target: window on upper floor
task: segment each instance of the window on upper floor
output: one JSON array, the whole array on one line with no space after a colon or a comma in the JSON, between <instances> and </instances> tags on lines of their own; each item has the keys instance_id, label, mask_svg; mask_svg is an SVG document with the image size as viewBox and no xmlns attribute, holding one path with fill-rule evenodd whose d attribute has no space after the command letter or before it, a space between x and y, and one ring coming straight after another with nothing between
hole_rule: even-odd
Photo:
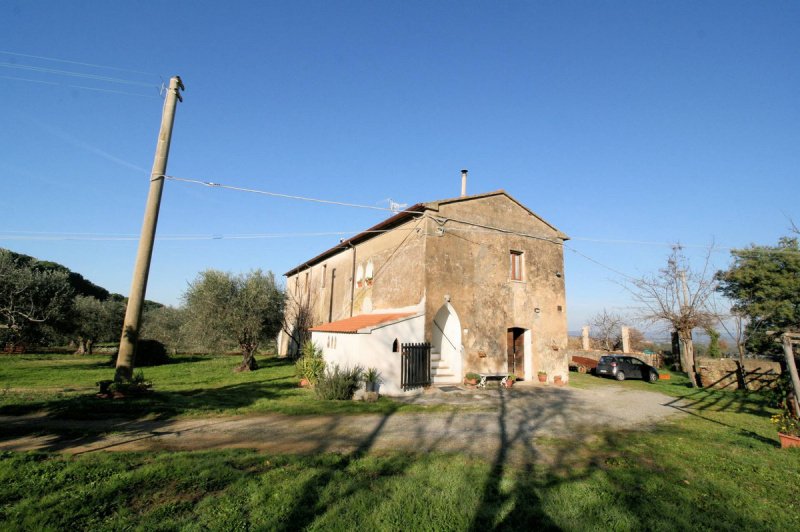
<instances>
[{"instance_id":1,"label":"window on upper floor","mask_svg":"<svg viewBox=\"0 0 800 532\"><path fill-rule=\"evenodd\" d=\"M510 259L509 279L515 281L523 281L523 263L524 255L522 251L511 250L509 255Z\"/></svg>"}]
</instances>

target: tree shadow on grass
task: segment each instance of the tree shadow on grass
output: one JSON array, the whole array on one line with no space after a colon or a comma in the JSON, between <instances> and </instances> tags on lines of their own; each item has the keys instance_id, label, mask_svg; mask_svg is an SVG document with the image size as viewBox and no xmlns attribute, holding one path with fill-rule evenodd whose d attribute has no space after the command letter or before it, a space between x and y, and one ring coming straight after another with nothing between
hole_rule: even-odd
<instances>
[{"instance_id":1,"label":"tree shadow on grass","mask_svg":"<svg viewBox=\"0 0 800 532\"><path fill-rule=\"evenodd\" d=\"M0 415L17 417L6 419L0 429L0 442L35 436L43 438L44 443L39 450L64 450L77 445L85 446L101 440L106 433L145 431L163 435L168 424L176 417L185 414L214 414L249 407L258 401L279 399L285 396L286 390L296 388L291 382L264 382L234 384L211 389L162 392L156 391L137 396L114 399L99 398L93 394L36 400L24 404L8 405L0 408Z\"/></svg>"},{"instance_id":2,"label":"tree shadow on grass","mask_svg":"<svg viewBox=\"0 0 800 532\"><path fill-rule=\"evenodd\" d=\"M582 429L570 423L570 415L587 406L567 390L549 390L541 395L499 391L494 411L436 416L441 425L431 425L429 416L417 416L399 426L420 441L412 452L391 453L392 459L371 466L368 458L375 453L386 452L380 441L385 433L398 429L397 404L383 415L364 418L329 416L321 431L336 437L357 424L368 429L348 440L355 448L332 459L316 459L312 473L295 487L297 495L278 522L271 522L268 527L283 530L307 528L330 520L344 527L348 522L335 521L345 507L371 488L370 478L406 476L421 457L433 452L453 457L480 452L482 446L497 446L495 453L488 453L482 474L467 478L477 483L477 505L464 505L453 509L467 520L456 528L517 530L544 529L692 529L700 527L758 529L764 524L748 514L747 508L723 504L731 497L721 479L706 477L673 453L630 445L636 434L629 431L601 432ZM234 401L247 402L240 387L254 384L237 384L207 400L208 409ZM690 449L696 448L704 433L685 434L680 427L668 426L654 430L675 442L675 435L685 438ZM721 501L712 514L695 511L704 496ZM554 433L542 429L554 426L563 427L557 445L540 441L543 436ZM430 527L451 525L452 516L431 515ZM312 454L328 453L334 448L321 438ZM384 484L388 498L395 494ZM462 483L460 489L473 488ZM118 429L128 429L123 422Z\"/></svg>"},{"instance_id":3,"label":"tree shadow on grass","mask_svg":"<svg viewBox=\"0 0 800 532\"><path fill-rule=\"evenodd\" d=\"M683 460L679 453L642 450L631 445L631 438L636 438L637 432L573 428L562 435L556 445L544 451L531 436L535 431L535 425L554 422L571 407L567 396L520 420L509 406L514 398L502 396L497 414L501 445L494 458L484 483L480 506L474 514L470 530L587 529L695 529L699 525L711 528L759 529L765 526L746 509L723 503L730 497L728 474L713 473L706 476L693 462ZM680 426L661 425L650 429L674 440L676 435L694 441ZM775 442L739 427L707 419L733 433L747 433L766 446L773 447ZM720 500L709 513L697 513L698 500L704 498L703 507L709 507L708 501ZM699 433L693 436L698 440L708 436L704 429L693 429ZM701 468L716 465L703 463Z\"/></svg>"},{"instance_id":4,"label":"tree shadow on grass","mask_svg":"<svg viewBox=\"0 0 800 532\"><path fill-rule=\"evenodd\" d=\"M332 467L325 468L306 481L300 490L301 495L295 502L285 522L285 530L298 530L306 528L320 516L326 512L328 508L322 504L323 495L329 488L336 477L347 470L350 465L366 456L372 448L390 418L396 411L396 407L383 415L366 437L362 439L355 450L342 456L341 460ZM395 461L389 469L384 474L400 475L414 462L410 457L404 460ZM350 488L338 494L340 498L351 496L358 489L351 483ZM329 432L335 432L342 419L332 419L328 428Z\"/></svg>"}]
</instances>

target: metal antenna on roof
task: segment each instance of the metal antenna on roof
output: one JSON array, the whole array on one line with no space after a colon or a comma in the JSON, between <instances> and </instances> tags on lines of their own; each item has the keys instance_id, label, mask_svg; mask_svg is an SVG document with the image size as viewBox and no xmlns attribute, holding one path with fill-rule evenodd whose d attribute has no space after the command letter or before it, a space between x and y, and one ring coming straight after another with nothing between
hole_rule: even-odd
<instances>
[{"instance_id":1,"label":"metal antenna on roof","mask_svg":"<svg viewBox=\"0 0 800 532\"><path fill-rule=\"evenodd\" d=\"M401 203L393 201L391 198L387 198L386 200L383 200L388 202L389 208L393 213L397 213L403 211L408 207L408 203Z\"/></svg>"}]
</instances>

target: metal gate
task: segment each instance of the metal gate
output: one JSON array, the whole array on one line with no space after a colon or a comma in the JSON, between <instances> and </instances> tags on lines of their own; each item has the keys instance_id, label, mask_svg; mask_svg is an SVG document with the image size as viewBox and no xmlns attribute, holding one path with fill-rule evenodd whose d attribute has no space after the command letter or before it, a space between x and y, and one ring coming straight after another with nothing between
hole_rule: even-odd
<instances>
[{"instance_id":1,"label":"metal gate","mask_svg":"<svg viewBox=\"0 0 800 532\"><path fill-rule=\"evenodd\" d=\"M402 344L401 363L401 386L403 390L407 390L424 386L429 386L431 383L431 363L430 359L431 347L431 343L416 343L414 344Z\"/></svg>"}]
</instances>

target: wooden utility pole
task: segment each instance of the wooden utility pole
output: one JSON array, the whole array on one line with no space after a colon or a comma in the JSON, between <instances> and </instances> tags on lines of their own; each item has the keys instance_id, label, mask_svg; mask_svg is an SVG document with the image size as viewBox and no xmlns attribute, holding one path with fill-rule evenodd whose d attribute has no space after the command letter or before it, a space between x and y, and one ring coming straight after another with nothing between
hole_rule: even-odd
<instances>
[{"instance_id":1,"label":"wooden utility pole","mask_svg":"<svg viewBox=\"0 0 800 532\"><path fill-rule=\"evenodd\" d=\"M162 119L154 161L150 178L150 185L131 286L120 343L116 366L115 379L118 383L131 380L132 376L149 271L169 150L177 101L182 100L179 90L184 90L184 86L179 76L175 76L170 79L163 110Z\"/></svg>"}]
</instances>

